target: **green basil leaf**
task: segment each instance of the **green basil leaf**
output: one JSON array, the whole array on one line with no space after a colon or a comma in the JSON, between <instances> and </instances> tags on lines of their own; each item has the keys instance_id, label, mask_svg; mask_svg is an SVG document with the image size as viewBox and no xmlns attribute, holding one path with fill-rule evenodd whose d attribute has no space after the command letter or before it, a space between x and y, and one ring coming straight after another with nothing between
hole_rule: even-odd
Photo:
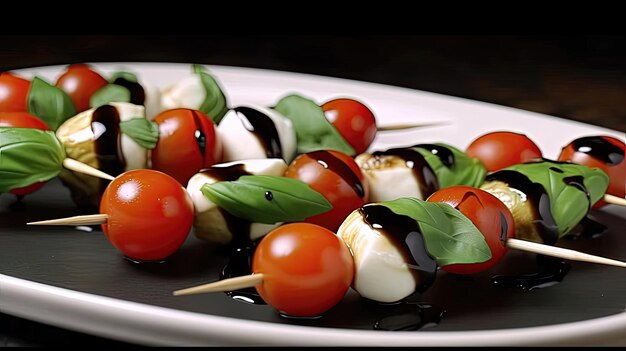
<instances>
[{"instance_id":1,"label":"green basil leaf","mask_svg":"<svg viewBox=\"0 0 626 351\"><path fill-rule=\"evenodd\" d=\"M77 113L72 101L70 97L61 89L52 85L37 77L33 78L27 99L28 112L42 119L52 130L56 130L63 122Z\"/></svg>"},{"instance_id":2,"label":"green basil leaf","mask_svg":"<svg viewBox=\"0 0 626 351\"><path fill-rule=\"evenodd\" d=\"M346 141L332 124L327 120L321 107L312 100L294 94L283 98L275 105L274 109L292 121L294 128L296 132L298 153L305 153L322 149L330 149L337 150L352 156L356 154L352 146Z\"/></svg>"},{"instance_id":3,"label":"green basil leaf","mask_svg":"<svg viewBox=\"0 0 626 351\"><path fill-rule=\"evenodd\" d=\"M401 198L396 200L379 203L390 209L397 214L409 216L417 222L425 241L427 250L435 259L440 266L451 264L463 264L484 262L490 259L492 255L483 235L469 219L459 211L446 203L429 202L413 198Z\"/></svg>"},{"instance_id":4,"label":"green basil leaf","mask_svg":"<svg viewBox=\"0 0 626 351\"><path fill-rule=\"evenodd\" d=\"M123 71L119 71L114 73L113 73L109 79L109 83L114 83L116 79L121 78L122 78L127 81L135 83L138 83L138 79L136 75L134 73Z\"/></svg>"},{"instance_id":5,"label":"green basil leaf","mask_svg":"<svg viewBox=\"0 0 626 351\"><path fill-rule=\"evenodd\" d=\"M207 198L233 215L254 222L270 224L282 222L302 221L307 218L331 210L332 206L325 197L300 180L283 177L257 175L253 176L241 176L237 181L224 181L203 185L201 191Z\"/></svg>"},{"instance_id":6,"label":"green basil leaf","mask_svg":"<svg viewBox=\"0 0 626 351\"><path fill-rule=\"evenodd\" d=\"M480 159L468 157L466 153L450 145L443 143L435 143L434 145L447 149L452 155L454 159L454 163L449 167L442 161L440 155L433 153L433 149L428 147L428 144L415 145L418 152L423 155L425 159L436 175L441 189L446 188L451 186L462 185L474 187L479 187L484 181L487 171Z\"/></svg>"},{"instance_id":7,"label":"green basil leaf","mask_svg":"<svg viewBox=\"0 0 626 351\"><path fill-rule=\"evenodd\" d=\"M590 207L603 197L609 184L609 178L607 174L598 168L591 168L579 164L556 162L548 160L537 162L531 162L512 166L504 169L516 171L523 174L535 183L541 184L546 191L551 203L551 211L558 228L560 237L564 235L583 219L588 212ZM581 189L581 184L586 189Z\"/></svg>"},{"instance_id":8,"label":"green basil leaf","mask_svg":"<svg viewBox=\"0 0 626 351\"><path fill-rule=\"evenodd\" d=\"M204 71L203 67L200 65L193 65L193 70L200 78L206 94L205 99L199 109L213 120L216 125L220 122L228 110L226 98L221 88L213 76Z\"/></svg>"},{"instance_id":9,"label":"green basil leaf","mask_svg":"<svg viewBox=\"0 0 626 351\"><path fill-rule=\"evenodd\" d=\"M130 137L134 141L141 146L147 149L154 149L159 139L160 134L158 124L141 117L137 117L119 123L119 125L122 132Z\"/></svg>"},{"instance_id":10,"label":"green basil leaf","mask_svg":"<svg viewBox=\"0 0 626 351\"><path fill-rule=\"evenodd\" d=\"M62 163L66 156L63 145L52 131L45 131L29 128L0 127L0 193L8 192L13 189L28 186L37 182L46 181L58 175L62 168Z\"/></svg>"},{"instance_id":11,"label":"green basil leaf","mask_svg":"<svg viewBox=\"0 0 626 351\"><path fill-rule=\"evenodd\" d=\"M131 98L131 93L127 88L120 85L114 84L108 84L94 92L90 99L90 106L93 108L99 107L103 105L109 104L111 102L130 102Z\"/></svg>"}]
</instances>

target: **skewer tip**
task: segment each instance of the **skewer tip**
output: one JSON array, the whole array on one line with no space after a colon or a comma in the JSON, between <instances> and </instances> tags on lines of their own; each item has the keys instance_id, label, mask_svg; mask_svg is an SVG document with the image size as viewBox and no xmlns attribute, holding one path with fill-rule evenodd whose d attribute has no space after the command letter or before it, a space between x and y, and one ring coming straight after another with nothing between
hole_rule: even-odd
<instances>
[{"instance_id":1,"label":"skewer tip","mask_svg":"<svg viewBox=\"0 0 626 351\"><path fill-rule=\"evenodd\" d=\"M107 223L108 217L106 214L95 214L91 215L78 216L56 219L31 222L27 223L27 225L41 226L48 225L66 225L70 226L81 225L95 225Z\"/></svg>"}]
</instances>

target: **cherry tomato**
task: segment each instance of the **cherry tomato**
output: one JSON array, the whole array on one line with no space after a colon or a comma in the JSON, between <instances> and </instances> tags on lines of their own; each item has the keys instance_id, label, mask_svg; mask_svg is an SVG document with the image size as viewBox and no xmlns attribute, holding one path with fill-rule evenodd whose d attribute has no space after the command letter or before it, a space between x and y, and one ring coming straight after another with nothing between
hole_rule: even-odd
<instances>
[{"instance_id":1,"label":"cherry tomato","mask_svg":"<svg viewBox=\"0 0 626 351\"><path fill-rule=\"evenodd\" d=\"M472 221L483 235L492 253L492 258L486 262L470 264L454 264L440 267L446 271L459 274L471 274L481 272L486 270L498 263L507 251L506 240L514 237L514 221L511 212L498 198L483 190L466 186L453 186L438 191L433 194L426 200L430 202L440 202L447 203L456 208Z\"/></svg>"},{"instance_id":2,"label":"cherry tomato","mask_svg":"<svg viewBox=\"0 0 626 351\"><path fill-rule=\"evenodd\" d=\"M299 155L289 165L284 176L301 180L324 196L333 206L332 210L323 213L306 219L305 222L321 225L335 233L343 221L353 210L363 206L369 199L369 186L360 169L351 157L341 152L333 150L322 150Z\"/></svg>"},{"instance_id":3,"label":"cherry tomato","mask_svg":"<svg viewBox=\"0 0 626 351\"><path fill-rule=\"evenodd\" d=\"M81 112L90 108L90 99L94 92L108 84L108 81L92 69L89 65L83 64L72 64L67 69L57 80L56 85L58 87L67 93L71 99L75 107L77 112Z\"/></svg>"},{"instance_id":4,"label":"cherry tomato","mask_svg":"<svg viewBox=\"0 0 626 351\"><path fill-rule=\"evenodd\" d=\"M180 108L165 111L156 116L154 120L159 126L160 137L157 145L152 151L152 168L167 173L186 186L190 178L200 170L222 161L222 145L217 135L214 123L203 113L196 110Z\"/></svg>"},{"instance_id":5,"label":"cherry tomato","mask_svg":"<svg viewBox=\"0 0 626 351\"><path fill-rule=\"evenodd\" d=\"M263 273L263 282L256 286L257 291L264 300L282 313L292 316L317 316L335 306L345 295L352 282L354 274L354 263L350 252L343 240L327 229L316 225L304 223L292 223L278 227L266 235L259 244L253 257L252 267L253 273Z\"/></svg>"},{"instance_id":6,"label":"cherry tomato","mask_svg":"<svg viewBox=\"0 0 626 351\"><path fill-rule=\"evenodd\" d=\"M27 112L27 98L30 87L30 81L26 80L8 72L0 73L0 112Z\"/></svg>"},{"instance_id":7,"label":"cherry tomato","mask_svg":"<svg viewBox=\"0 0 626 351\"><path fill-rule=\"evenodd\" d=\"M143 169L128 171L113 179L104 192L100 205L100 213L109 215L107 221L102 228L109 241L128 258L143 261L152 261L161 260L173 254L184 242L192 226L194 211L192 201L184 188L173 178L161 172Z\"/></svg>"},{"instance_id":8,"label":"cherry tomato","mask_svg":"<svg viewBox=\"0 0 626 351\"><path fill-rule=\"evenodd\" d=\"M375 137L377 130L375 117L369 108L360 102L356 100L348 98L340 98L326 102L321 106L327 118L345 139L355 150L357 154L365 152L373 141Z\"/></svg>"},{"instance_id":9,"label":"cherry tomato","mask_svg":"<svg viewBox=\"0 0 626 351\"><path fill-rule=\"evenodd\" d=\"M585 165L589 167L598 168L604 171L609 176L610 182L606 193L623 198L626 194L625 186L626 174L626 162L624 159L626 148L624 142L616 138L608 136L590 136L576 139L563 148L558 159L561 161L570 161L574 163Z\"/></svg>"},{"instance_id":10,"label":"cherry tomato","mask_svg":"<svg viewBox=\"0 0 626 351\"><path fill-rule=\"evenodd\" d=\"M500 131L485 134L474 140L468 147L466 151L467 155L472 158L478 158L485 166L489 172L492 172L516 164L527 162L537 158L541 158L542 154L537 145L530 139L526 135L512 132Z\"/></svg>"},{"instance_id":11,"label":"cherry tomato","mask_svg":"<svg viewBox=\"0 0 626 351\"><path fill-rule=\"evenodd\" d=\"M43 130L50 130L46 123L40 119L26 112L0 112L0 127L12 127L29 128L33 128Z\"/></svg>"},{"instance_id":12,"label":"cherry tomato","mask_svg":"<svg viewBox=\"0 0 626 351\"><path fill-rule=\"evenodd\" d=\"M0 112L0 127L8 127L33 128L43 130L49 130L48 126L38 118L26 112ZM20 196L24 196L39 190L44 184L44 182L38 182L25 187L13 189L10 192L15 195Z\"/></svg>"}]
</instances>

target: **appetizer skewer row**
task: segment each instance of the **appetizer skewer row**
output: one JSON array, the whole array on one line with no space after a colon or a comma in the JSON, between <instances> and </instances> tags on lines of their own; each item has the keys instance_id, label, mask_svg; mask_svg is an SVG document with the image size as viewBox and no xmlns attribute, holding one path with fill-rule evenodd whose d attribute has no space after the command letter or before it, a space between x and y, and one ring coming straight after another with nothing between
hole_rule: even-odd
<instances>
[{"instance_id":1,"label":"appetizer skewer row","mask_svg":"<svg viewBox=\"0 0 626 351\"><path fill-rule=\"evenodd\" d=\"M127 256L136 260L156 260L165 258L174 252L182 242L188 233L191 225L189 219L193 217L193 208L206 215L209 222L222 224L214 225L209 231L209 240L227 242L241 247L250 244L252 223L257 222L277 226L284 222L300 221L309 217L313 214L322 213L330 208L329 204L323 196L306 186L299 192L292 192L296 184L303 186L303 182L289 183L286 178L281 177L241 176L245 174L255 172L265 172L278 174L285 169L285 162L279 159L272 160L252 160L249 164L233 163L213 166L203 173L202 177L212 178L213 182L198 180L199 188L195 185L188 189L192 199L199 192L203 194L204 204L200 204L197 198L193 199L196 204L188 207L182 225L177 225L178 241L166 251L162 251L157 255L146 255L142 252L133 252L130 248L141 247L134 238L139 235L132 233L141 233L140 238L150 235L157 235L145 241L153 246L158 245L158 236L164 234L158 229L165 226L154 220L149 223L140 224L140 227L133 225L131 231L126 231L122 221L117 220L117 217L130 221L131 216L124 214L125 210L115 212L106 204L116 202L133 207L167 209L156 200L155 205L140 204L138 197L145 189L150 189L151 185L137 184L139 178L136 173L128 172L117 178L110 185L111 189L106 192L108 198L112 196L118 200L103 200L100 211L107 216L101 216L99 222L103 223L103 229L115 246ZM450 233L455 233L454 225L461 223L472 226L467 218L463 220L460 213L447 205L433 207L418 199L398 200L382 203L387 209L376 207L381 204L368 204L350 214L340 227L338 233L351 248L357 268L357 276L359 271L367 278L369 269L377 270L380 265L362 263L377 257L396 257L392 262L402 262L406 268L407 252L414 256L416 239L421 246L428 245L424 239L416 236L420 233L435 237L454 238L450 240L439 240L438 244L431 243L428 251L422 251L410 266L420 266L429 267L432 277L438 265L454 271L455 264L465 265L486 261L493 257L495 263L502 254L502 249L492 248L483 237L494 236L501 247L505 247L503 243L515 243L514 239L510 239L514 227L513 220L503 220L503 216L511 216L507 207L491 195L477 189L475 193L483 193L499 206L499 210L492 213L487 223L501 223L501 228L480 234L476 228L474 232L474 238L467 241L460 240ZM399 229L406 234L414 232L410 247L404 246L404 251L389 251L389 242L368 239L354 235L357 224L364 228L377 229L402 227ZM358 252L367 252L360 247L364 242L375 250L377 245L385 249L382 253L376 254L362 262ZM154 213L144 214L141 209L132 212L132 217L149 218L159 217L163 220L173 221L173 217L165 215L163 211L159 214ZM65 220L56 220L35 224L85 224L81 217L69 222ZM318 204L313 213L309 212L285 215L288 210L310 208L312 203ZM430 278L419 277L403 283L410 287L410 282L427 287ZM312 163L327 170L322 164L332 164L341 159L335 157L335 161L327 161L320 163L319 155ZM429 207L426 215L415 216L415 209ZM414 224L431 218L440 218L437 223ZM359 217L368 216L375 223L354 219ZM171 187L177 186L177 193L184 193L183 189L174 181ZM399 276L412 277L413 273L409 269L408 273L400 273ZM261 236L272 227L266 226L260 229ZM441 246L444 257L436 253L437 245ZM297 199L302 202L283 202L286 198ZM168 199L163 193L153 199ZM358 193L358 186L351 186L351 191ZM451 259L445 257L446 253L453 253ZM115 230L119 231L118 236L110 233ZM172 208L182 208L179 203ZM456 249L451 249L451 243L456 245ZM560 250L559 254L572 252ZM587 168L583 166L569 165L573 167ZM507 235L503 235L503 227L509 228L504 230ZM466 265L463 271L470 272ZM463 207L459 205L458 210L463 211ZM370 293L364 292L364 296L368 297ZM154 181L154 185L164 180ZM355 277L355 282L363 280ZM394 210L401 213L391 214ZM567 258L576 258L576 254ZM381 218L380 211L385 213ZM196 223L199 217L196 212ZM371 210L377 212L370 215ZM307 229L311 224L305 224ZM481 200L486 203L489 199ZM392 218L388 221L385 216ZM167 177L163 173L160 177ZM365 227L365 223L372 224ZM463 233L466 231L462 230L457 232ZM491 262L485 266L492 266ZM155 172L143 170L142 172ZM197 226L196 230L203 227ZM326 229L330 234L334 233Z\"/></svg>"},{"instance_id":2,"label":"appetizer skewer row","mask_svg":"<svg viewBox=\"0 0 626 351\"><path fill-rule=\"evenodd\" d=\"M467 187L454 187L438 191L428 202L412 198L403 198L388 202L368 204L354 211L343 223L336 236L332 232L313 224L297 223L278 227L261 240L253 257L251 275L223 280L217 282L175 291L173 295L182 295L233 290L254 287L265 301L284 314L295 316L316 316L331 308L340 301L351 285L362 297L385 303L395 302L424 291L433 284L438 266L451 272L467 274L483 271L496 264L509 248L525 250L572 259L599 263L606 260L564 249L553 250L553 248L512 238L514 230L512 216L505 206L493 196L483 190ZM626 268L624 262L609 260L603 262ZM344 242L350 250L334 248ZM330 252L336 253L332 263L328 265ZM352 254L352 262L345 262L347 254ZM444 199L446 203L435 201L437 197Z\"/></svg>"}]
</instances>

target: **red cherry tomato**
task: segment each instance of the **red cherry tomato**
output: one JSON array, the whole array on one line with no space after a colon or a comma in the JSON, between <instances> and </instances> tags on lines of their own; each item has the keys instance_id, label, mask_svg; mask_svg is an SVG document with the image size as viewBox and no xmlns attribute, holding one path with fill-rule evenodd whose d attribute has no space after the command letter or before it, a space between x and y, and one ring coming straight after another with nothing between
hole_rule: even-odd
<instances>
[{"instance_id":1,"label":"red cherry tomato","mask_svg":"<svg viewBox=\"0 0 626 351\"><path fill-rule=\"evenodd\" d=\"M329 211L306 219L305 222L321 225L335 233L343 221L352 211L362 206L369 200L369 186L360 169L351 157L338 151L330 150L322 150L299 155L289 164L284 176L301 180L320 193L329 201L333 208Z\"/></svg>"},{"instance_id":2,"label":"red cherry tomato","mask_svg":"<svg viewBox=\"0 0 626 351\"><path fill-rule=\"evenodd\" d=\"M72 64L67 69L57 80L56 85L58 87L67 93L71 99L75 107L77 112L81 112L90 108L90 99L94 92L108 84L108 81L92 69L89 65L83 64Z\"/></svg>"},{"instance_id":3,"label":"red cherry tomato","mask_svg":"<svg viewBox=\"0 0 626 351\"><path fill-rule=\"evenodd\" d=\"M454 264L440 267L446 271L459 274L471 274L481 272L486 270L498 263L507 251L506 240L514 237L514 221L511 213L508 209L499 199L487 192L480 189L466 186L453 186L438 191L433 194L426 200L430 202L440 202L447 203L456 208L472 221L483 235L492 253L492 258L486 262L470 264Z\"/></svg>"},{"instance_id":4,"label":"red cherry tomato","mask_svg":"<svg viewBox=\"0 0 626 351\"><path fill-rule=\"evenodd\" d=\"M26 112L0 112L0 127L12 127L29 128L33 128L43 130L50 130L46 123L40 119Z\"/></svg>"},{"instance_id":5,"label":"red cherry tomato","mask_svg":"<svg viewBox=\"0 0 626 351\"><path fill-rule=\"evenodd\" d=\"M512 132L500 131L485 134L474 140L468 147L466 151L467 155L472 158L478 158L485 166L489 172L492 172L513 165L530 161L536 158L541 158L542 154L537 145L530 139L526 135Z\"/></svg>"},{"instance_id":6,"label":"red cherry tomato","mask_svg":"<svg viewBox=\"0 0 626 351\"><path fill-rule=\"evenodd\" d=\"M259 244L253 257L252 267L253 273L263 273L263 282L255 287L264 300L282 313L292 316L317 316L335 306L345 295L352 282L354 274L354 263L350 252L343 240L327 229L316 225L304 223L291 223L277 228L266 235Z\"/></svg>"},{"instance_id":7,"label":"red cherry tomato","mask_svg":"<svg viewBox=\"0 0 626 351\"><path fill-rule=\"evenodd\" d=\"M152 168L167 173L186 186L190 178L200 170L222 161L222 145L217 135L214 123L202 112L195 110L182 108L165 111L156 116L154 120L159 126L160 137L156 147L152 151Z\"/></svg>"},{"instance_id":8,"label":"red cherry tomato","mask_svg":"<svg viewBox=\"0 0 626 351\"><path fill-rule=\"evenodd\" d=\"M329 101L321 106L327 118L345 139L355 150L357 154L364 153L373 141L375 137L377 130L375 117L369 108L360 102L356 100L348 98L342 98Z\"/></svg>"},{"instance_id":9,"label":"red cherry tomato","mask_svg":"<svg viewBox=\"0 0 626 351\"><path fill-rule=\"evenodd\" d=\"M128 258L143 261L150 261L161 260L171 255L182 245L189 233L193 220L194 212L193 203L184 188L173 178L163 173L157 171L144 169L125 172L113 180L105 190L100 203L100 212L109 216L102 228L109 241Z\"/></svg>"},{"instance_id":10,"label":"red cherry tomato","mask_svg":"<svg viewBox=\"0 0 626 351\"><path fill-rule=\"evenodd\" d=\"M27 98L30 87L30 81L26 80L8 72L0 73L0 112L27 112Z\"/></svg>"},{"instance_id":11,"label":"red cherry tomato","mask_svg":"<svg viewBox=\"0 0 626 351\"><path fill-rule=\"evenodd\" d=\"M48 126L38 118L26 112L0 112L0 127L8 127L33 128L43 130L49 130ZM13 189L10 192L15 195L20 196L24 196L39 190L44 184L44 182L38 182L25 187Z\"/></svg>"},{"instance_id":12,"label":"red cherry tomato","mask_svg":"<svg viewBox=\"0 0 626 351\"><path fill-rule=\"evenodd\" d=\"M568 161L594 168L599 168L609 175L610 182L606 193L623 198L626 194L625 186L626 174L626 162L624 159L626 146L624 142L616 138L608 136L590 136L576 139L563 148L558 159L561 161Z\"/></svg>"}]
</instances>

